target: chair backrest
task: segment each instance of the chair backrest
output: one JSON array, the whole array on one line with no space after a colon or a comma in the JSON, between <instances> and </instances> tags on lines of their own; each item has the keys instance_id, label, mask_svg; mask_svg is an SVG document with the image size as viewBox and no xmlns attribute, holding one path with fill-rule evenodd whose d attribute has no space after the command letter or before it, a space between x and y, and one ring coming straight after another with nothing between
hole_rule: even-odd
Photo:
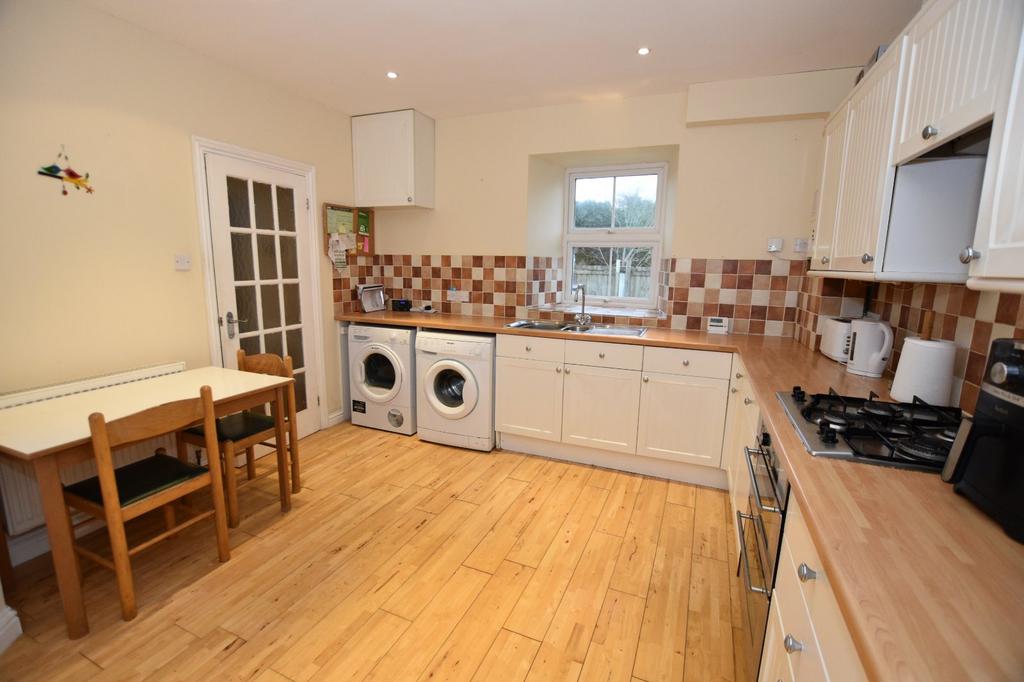
<instances>
[{"instance_id":1,"label":"chair backrest","mask_svg":"<svg viewBox=\"0 0 1024 682\"><path fill-rule=\"evenodd\" d=\"M294 378L292 360L290 356L281 356L271 353L266 353L251 355L247 355L244 349L238 349L237 354L238 369L242 371L257 373L290 378Z\"/></svg>"},{"instance_id":2,"label":"chair backrest","mask_svg":"<svg viewBox=\"0 0 1024 682\"><path fill-rule=\"evenodd\" d=\"M149 439L162 435L179 431L207 418L214 419L212 392L209 386L202 386L199 397L172 402L161 405L108 422L107 423L101 413L95 413L89 416L90 429L94 444L99 431L103 431L103 438L111 449Z\"/></svg>"}]
</instances>

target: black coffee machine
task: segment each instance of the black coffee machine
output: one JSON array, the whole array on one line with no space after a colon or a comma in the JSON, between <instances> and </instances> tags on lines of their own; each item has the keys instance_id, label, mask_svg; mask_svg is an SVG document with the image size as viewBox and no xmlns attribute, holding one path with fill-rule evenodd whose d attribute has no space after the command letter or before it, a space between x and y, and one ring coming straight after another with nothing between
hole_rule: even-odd
<instances>
[{"instance_id":1,"label":"black coffee machine","mask_svg":"<svg viewBox=\"0 0 1024 682\"><path fill-rule=\"evenodd\" d=\"M993 341L973 421L969 428L963 427L951 452L943 474L944 479L953 482L955 491L966 497L1002 526L1008 535L1017 541L1024 543L1024 340L999 339Z\"/></svg>"}]
</instances>

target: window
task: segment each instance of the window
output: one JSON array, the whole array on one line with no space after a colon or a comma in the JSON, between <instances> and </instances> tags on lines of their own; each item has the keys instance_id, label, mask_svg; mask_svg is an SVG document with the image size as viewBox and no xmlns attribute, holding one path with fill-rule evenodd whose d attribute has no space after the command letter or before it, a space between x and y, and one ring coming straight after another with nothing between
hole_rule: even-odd
<instances>
[{"instance_id":1,"label":"window","mask_svg":"<svg viewBox=\"0 0 1024 682\"><path fill-rule=\"evenodd\" d=\"M666 164L650 164L598 168L570 169L567 175L567 202L564 238L566 265L566 295L577 284L584 285L588 298L603 305L655 308L656 304L658 267L662 242Z\"/></svg>"}]
</instances>

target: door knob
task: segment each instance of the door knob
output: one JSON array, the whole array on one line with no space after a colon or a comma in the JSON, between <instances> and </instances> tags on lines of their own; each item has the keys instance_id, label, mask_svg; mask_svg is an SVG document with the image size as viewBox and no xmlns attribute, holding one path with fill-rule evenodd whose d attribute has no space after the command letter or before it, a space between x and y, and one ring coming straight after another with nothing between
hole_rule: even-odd
<instances>
[{"instance_id":1,"label":"door knob","mask_svg":"<svg viewBox=\"0 0 1024 682\"><path fill-rule=\"evenodd\" d=\"M804 648L803 644L790 634L787 634L784 639L784 647L787 653L792 654L803 650Z\"/></svg>"},{"instance_id":2,"label":"door knob","mask_svg":"<svg viewBox=\"0 0 1024 682\"><path fill-rule=\"evenodd\" d=\"M930 139L936 136L939 132L938 128L932 125L926 125L922 131L922 138L926 140Z\"/></svg>"},{"instance_id":3,"label":"door knob","mask_svg":"<svg viewBox=\"0 0 1024 682\"><path fill-rule=\"evenodd\" d=\"M966 246L959 254L959 259L961 263L968 264L973 260L978 260L981 256L981 252L973 248L973 246Z\"/></svg>"},{"instance_id":4,"label":"door knob","mask_svg":"<svg viewBox=\"0 0 1024 682\"><path fill-rule=\"evenodd\" d=\"M875 259L874 258L871 254L867 253L866 253L862 255L861 259L862 263L866 264L871 262Z\"/></svg>"},{"instance_id":5,"label":"door knob","mask_svg":"<svg viewBox=\"0 0 1024 682\"><path fill-rule=\"evenodd\" d=\"M236 335L236 324L246 323L249 320L237 319L232 311L228 311L225 316L225 321L227 329L227 335L229 339L233 339Z\"/></svg>"}]
</instances>

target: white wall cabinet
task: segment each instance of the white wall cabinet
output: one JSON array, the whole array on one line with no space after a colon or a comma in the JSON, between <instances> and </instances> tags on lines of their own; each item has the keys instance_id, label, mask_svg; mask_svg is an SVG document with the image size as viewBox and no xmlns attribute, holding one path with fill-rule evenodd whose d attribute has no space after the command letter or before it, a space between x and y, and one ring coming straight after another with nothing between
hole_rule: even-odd
<instances>
[{"instance_id":1,"label":"white wall cabinet","mask_svg":"<svg viewBox=\"0 0 1024 682\"><path fill-rule=\"evenodd\" d=\"M971 264L969 286L980 288L997 287L1003 289L1024 290L1024 153L1024 34L1018 46L1014 75L1007 92L1003 93L995 119L1003 121L1003 125L994 129L990 149L973 247L977 257ZM989 281L973 278L1000 278L1011 282L995 280Z\"/></svg>"},{"instance_id":2,"label":"white wall cabinet","mask_svg":"<svg viewBox=\"0 0 1024 682\"><path fill-rule=\"evenodd\" d=\"M832 268L831 264L832 246L837 222L842 175L846 145L848 103L844 103L833 115L827 123L824 132L824 156L821 185L819 191L816 223L813 239L813 248L811 258L812 269L828 270Z\"/></svg>"},{"instance_id":3,"label":"white wall cabinet","mask_svg":"<svg viewBox=\"0 0 1024 682\"><path fill-rule=\"evenodd\" d=\"M561 441L563 392L564 375L562 362L526 359L511 357L496 357L496 376L495 417L496 431L552 441Z\"/></svg>"},{"instance_id":4,"label":"white wall cabinet","mask_svg":"<svg viewBox=\"0 0 1024 682\"><path fill-rule=\"evenodd\" d=\"M432 119L417 111L409 109L398 111L358 116L351 118L355 202L357 206L376 207L416 206L430 208L434 207L434 189L435 125Z\"/></svg>"},{"instance_id":5,"label":"white wall cabinet","mask_svg":"<svg viewBox=\"0 0 1024 682\"><path fill-rule=\"evenodd\" d=\"M561 440L566 443L632 454L637 451L637 411L640 403L641 389L640 372L632 370L567 364L564 368L564 377Z\"/></svg>"},{"instance_id":6,"label":"white wall cabinet","mask_svg":"<svg viewBox=\"0 0 1024 682\"><path fill-rule=\"evenodd\" d=\"M848 102L845 125L847 130L830 264L832 270L872 272L881 262L878 245L880 232L888 223L889 208L894 176L891 159L902 41L897 41L869 72Z\"/></svg>"},{"instance_id":7,"label":"white wall cabinet","mask_svg":"<svg viewBox=\"0 0 1024 682\"><path fill-rule=\"evenodd\" d=\"M911 159L969 130L994 114L998 94L1012 69L1013 51L1020 32L1022 4L1019 0L933 0L912 23L908 29L907 68L896 157L898 164Z\"/></svg>"},{"instance_id":8,"label":"white wall cabinet","mask_svg":"<svg viewBox=\"0 0 1024 682\"><path fill-rule=\"evenodd\" d=\"M728 396L728 380L651 372L644 372L640 400L640 420L636 454L712 467L720 467Z\"/></svg>"}]
</instances>

